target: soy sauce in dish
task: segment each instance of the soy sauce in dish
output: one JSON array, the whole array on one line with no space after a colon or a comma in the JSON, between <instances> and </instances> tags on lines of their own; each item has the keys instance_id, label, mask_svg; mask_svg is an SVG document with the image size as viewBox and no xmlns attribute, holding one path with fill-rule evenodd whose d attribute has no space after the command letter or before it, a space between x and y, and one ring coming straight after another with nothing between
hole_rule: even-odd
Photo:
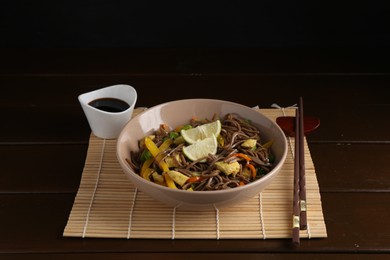
<instances>
[{"instance_id":1,"label":"soy sauce in dish","mask_svg":"<svg viewBox=\"0 0 390 260\"><path fill-rule=\"evenodd\" d=\"M88 103L89 105L98 109L101 110L108 112L116 113L124 111L130 107L128 103L122 100L115 98L99 98L101 99L96 99Z\"/></svg>"}]
</instances>

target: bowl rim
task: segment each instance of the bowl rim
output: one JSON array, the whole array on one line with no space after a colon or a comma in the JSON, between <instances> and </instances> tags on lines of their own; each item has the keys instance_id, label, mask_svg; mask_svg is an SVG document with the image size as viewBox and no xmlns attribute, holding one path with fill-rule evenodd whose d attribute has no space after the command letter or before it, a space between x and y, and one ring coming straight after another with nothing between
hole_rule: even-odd
<instances>
[{"instance_id":1,"label":"bowl rim","mask_svg":"<svg viewBox=\"0 0 390 260\"><path fill-rule=\"evenodd\" d=\"M284 164L286 160L288 151L288 144L287 139L283 131L278 124L260 112L254 110L254 108L238 103L231 101L219 99L199 98L189 98L187 99L181 99L169 101L155 105L151 107L146 109L130 120L125 126L120 133L117 139L116 148L116 154L118 162L121 164L122 168L125 167L129 170L127 171L124 170L126 175L128 174L134 175L135 178L147 185L152 185L153 187L167 191L171 193L199 194L199 196L210 196L214 194L234 193L238 191L243 190L249 189L254 186L258 184L259 181L264 182L271 178L275 177L280 171L280 169ZM228 103L232 105L241 107L244 109L249 109L254 111L263 117L277 128L283 138L283 142L285 147L282 156L277 164L273 167L271 171L264 176L257 180L249 183L243 186L233 187L235 188L221 190L203 191L190 191L178 189L174 189L164 186L158 184L144 179L132 169L130 165L126 164L123 160L120 160L119 155L119 140L122 139L126 129L133 121L138 120L138 117L154 109L174 103L183 102L188 102L191 101L193 102L200 101L219 102Z\"/></svg>"}]
</instances>

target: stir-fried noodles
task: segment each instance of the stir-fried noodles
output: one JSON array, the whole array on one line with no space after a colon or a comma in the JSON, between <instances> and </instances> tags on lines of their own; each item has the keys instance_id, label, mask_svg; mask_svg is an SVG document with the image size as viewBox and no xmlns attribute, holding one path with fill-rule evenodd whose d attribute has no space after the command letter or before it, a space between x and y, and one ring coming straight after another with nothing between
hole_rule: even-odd
<instances>
[{"instance_id":1,"label":"stir-fried noodles","mask_svg":"<svg viewBox=\"0 0 390 260\"><path fill-rule=\"evenodd\" d=\"M139 141L139 151L131 153L129 163L134 170L147 180L176 189L200 191L211 191L232 188L247 184L261 178L273 168L274 157L271 151L272 140L264 143L259 130L249 121L234 114L228 114L220 120L221 125L220 134L216 137L217 143L217 150L215 154L209 154L205 157L194 161L190 160L183 152L183 147L190 145L183 138L181 134L182 129L194 128L201 125L219 120L215 115L212 119L197 120L192 118L187 125L171 129L163 123L155 133Z\"/></svg>"}]
</instances>

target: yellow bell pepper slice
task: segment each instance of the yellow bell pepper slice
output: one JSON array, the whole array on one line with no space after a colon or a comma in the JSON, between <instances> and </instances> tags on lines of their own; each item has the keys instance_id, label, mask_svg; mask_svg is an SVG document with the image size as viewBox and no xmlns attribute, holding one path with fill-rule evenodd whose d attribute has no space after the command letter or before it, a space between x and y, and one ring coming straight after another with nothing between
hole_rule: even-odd
<instances>
[{"instance_id":1,"label":"yellow bell pepper slice","mask_svg":"<svg viewBox=\"0 0 390 260\"><path fill-rule=\"evenodd\" d=\"M153 158L149 158L151 159L146 160L143 164L141 168L141 175L143 175L144 171L148 168L149 168L151 164L152 164L155 159ZM172 143L173 142L172 139L167 139L159 148L160 152L164 151L169 148L169 147Z\"/></svg>"},{"instance_id":2,"label":"yellow bell pepper slice","mask_svg":"<svg viewBox=\"0 0 390 260\"><path fill-rule=\"evenodd\" d=\"M150 181L151 181L150 179L150 175L153 175L151 174L155 171L154 170L150 168L146 168L142 174L141 172L142 177L147 180Z\"/></svg>"},{"instance_id":3,"label":"yellow bell pepper slice","mask_svg":"<svg viewBox=\"0 0 390 260\"><path fill-rule=\"evenodd\" d=\"M162 152L169 148L170 146L173 142L173 140L171 139L167 139L160 145L159 149L161 153Z\"/></svg>"},{"instance_id":4,"label":"yellow bell pepper slice","mask_svg":"<svg viewBox=\"0 0 390 260\"><path fill-rule=\"evenodd\" d=\"M162 172L168 172L169 170L169 168L167 164L162 160L160 159L163 157L158 156L161 151L152 140L148 137L146 137L145 140L145 144L146 148L150 151L152 155L156 160L159 164L160 169L164 171ZM165 145L165 142L160 146L163 146L164 144L164 148L167 144L167 146L166 150L169 146L170 145L168 140L171 140L169 139L168 138ZM171 141L172 143L172 140Z\"/></svg>"},{"instance_id":5,"label":"yellow bell pepper slice","mask_svg":"<svg viewBox=\"0 0 390 260\"><path fill-rule=\"evenodd\" d=\"M174 189L178 189L177 188L174 182L168 174L169 173L165 172L163 174L165 181L167 185L167 187Z\"/></svg>"},{"instance_id":6,"label":"yellow bell pepper slice","mask_svg":"<svg viewBox=\"0 0 390 260\"><path fill-rule=\"evenodd\" d=\"M143 164L141 168L141 175L142 177L144 173L148 168L149 170L150 165L153 163L154 159L155 158L151 158L147 160L143 163Z\"/></svg>"}]
</instances>

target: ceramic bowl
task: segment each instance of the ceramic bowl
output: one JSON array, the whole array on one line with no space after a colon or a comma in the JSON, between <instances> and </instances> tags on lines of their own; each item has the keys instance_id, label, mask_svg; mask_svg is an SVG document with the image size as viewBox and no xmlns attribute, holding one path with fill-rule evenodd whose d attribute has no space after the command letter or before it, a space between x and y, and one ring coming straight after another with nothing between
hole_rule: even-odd
<instances>
[{"instance_id":1,"label":"ceramic bowl","mask_svg":"<svg viewBox=\"0 0 390 260\"><path fill-rule=\"evenodd\" d=\"M278 174L285 161L287 154L287 141L284 133L278 125L260 112L241 104L222 100L210 99L185 99L165 103L152 107L143 112L129 121L122 130L117 140L117 158L125 174L134 184L138 189L156 200L173 207L197 210L228 207L249 200L265 189L274 179ZM126 161L126 158L130 158L130 152L139 150L138 146L139 140L146 136L151 134L159 128L160 124L166 124L173 128L186 123L193 117L202 118L210 118L216 113L221 117L229 113L234 113L251 121L261 132L262 141L273 140L272 151L275 157L274 167L270 172L260 179L246 185L224 190L208 191L196 191L178 190L159 185L146 180L137 174L129 165Z\"/></svg>"}]
</instances>

